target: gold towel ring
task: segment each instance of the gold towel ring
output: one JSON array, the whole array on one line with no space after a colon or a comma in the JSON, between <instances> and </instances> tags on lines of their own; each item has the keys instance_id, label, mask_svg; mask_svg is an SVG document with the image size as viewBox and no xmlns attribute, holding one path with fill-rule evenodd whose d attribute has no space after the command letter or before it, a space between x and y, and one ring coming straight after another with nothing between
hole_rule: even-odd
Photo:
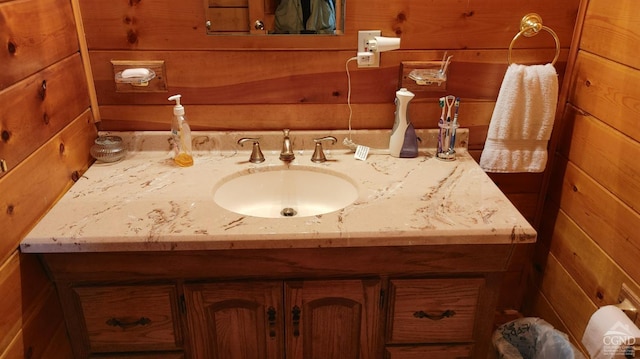
<instances>
[{"instance_id":1,"label":"gold towel ring","mask_svg":"<svg viewBox=\"0 0 640 359\"><path fill-rule=\"evenodd\" d=\"M551 64L554 65L558 59L560 54L560 41L556 33L550 28L542 24L542 20L541 16L535 13L531 13L524 16L521 21L520 27L520 31L515 35L510 44L508 52L508 63L512 65L512 57L511 55L514 44L520 36L531 37L538 35L539 31L544 30L551 34L555 41L556 49L556 53L554 58Z\"/></svg>"}]
</instances>

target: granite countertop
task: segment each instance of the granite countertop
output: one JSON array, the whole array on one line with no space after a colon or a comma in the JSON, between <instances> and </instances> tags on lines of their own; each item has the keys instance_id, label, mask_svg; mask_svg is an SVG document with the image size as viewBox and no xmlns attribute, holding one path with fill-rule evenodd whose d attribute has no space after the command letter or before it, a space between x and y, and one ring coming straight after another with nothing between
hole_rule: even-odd
<instances>
[{"instance_id":1,"label":"granite countertop","mask_svg":"<svg viewBox=\"0 0 640 359\"><path fill-rule=\"evenodd\" d=\"M346 135L344 131L291 131L296 160L287 165L294 168L326 169L346 175L358 185L359 197L354 203L338 211L316 216L279 218L261 218L242 215L221 208L213 200L214 186L224 178L241 171L257 171L272 166L287 166L278 157L282 141L282 132L193 132L195 166L181 169L172 162L169 132L134 132L112 133L124 138L128 151L125 159L115 163L95 163L86 172L21 242L21 251L29 253L200 250L434 245L449 244L503 244L536 242L536 232L465 150L468 131L460 129L458 135L457 160L449 162L434 159L436 132L432 130L417 131L422 140L419 158L400 159L389 156L383 148L388 146L389 130L353 131L353 141L372 148L366 161L357 160L341 142ZM313 138L332 135L338 138L338 144L324 146L329 161L319 164L309 161L313 150ZM235 143L239 138L259 136L266 161L260 164L248 163L251 144L240 147Z\"/></svg>"}]
</instances>

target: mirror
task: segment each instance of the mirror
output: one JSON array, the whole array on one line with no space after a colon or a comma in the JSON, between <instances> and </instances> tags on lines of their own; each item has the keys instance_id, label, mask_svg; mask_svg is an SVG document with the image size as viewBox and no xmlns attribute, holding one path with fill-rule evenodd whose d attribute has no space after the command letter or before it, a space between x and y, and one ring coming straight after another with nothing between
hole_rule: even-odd
<instances>
[{"instance_id":1,"label":"mirror","mask_svg":"<svg viewBox=\"0 0 640 359\"><path fill-rule=\"evenodd\" d=\"M297 34L338 35L344 33L344 6L345 0L205 0L206 6L206 27L208 35L274 35Z\"/></svg>"}]
</instances>

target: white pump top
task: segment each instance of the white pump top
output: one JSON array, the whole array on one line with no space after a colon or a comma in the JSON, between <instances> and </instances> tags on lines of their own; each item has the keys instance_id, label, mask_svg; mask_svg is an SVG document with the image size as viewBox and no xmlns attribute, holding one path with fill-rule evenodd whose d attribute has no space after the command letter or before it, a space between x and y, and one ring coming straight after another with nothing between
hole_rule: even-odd
<instances>
[{"instance_id":1,"label":"white pump top","mask_svg":"<svg viewBox=\"0 0 640 359\"><path fill-rule=\"evenodd\" d=\"M181 116L185 114L185 112L184 107L180 104L181 96L179 93L168 98L169 101L176 101L176 105L174 106L173 111L174 115L178 115Z\"/></svg>"}]
</instances>

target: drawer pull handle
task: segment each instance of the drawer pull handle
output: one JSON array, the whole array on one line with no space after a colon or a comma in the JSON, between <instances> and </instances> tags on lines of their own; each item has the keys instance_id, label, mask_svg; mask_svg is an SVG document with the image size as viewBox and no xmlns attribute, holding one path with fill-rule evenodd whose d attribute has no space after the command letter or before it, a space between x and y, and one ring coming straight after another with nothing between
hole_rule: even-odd
<instances>
[{"instance_id":1,"label":"drawer pull handle","mask_svg":"<svg viewBox=\"0 0 640 359\"><path fill-rule=\"evenodd\" d=\"M116 318L112 318L106 321L106 324L110 326L117 327L121 327L119 328L126 329L131 328L137 326L142 326L147 325L151 323L151 319L144 317L140 317L138 320L130 322L124 321L122 321Z\"/></svg>"},{"instance_id":2,"label":"drawer pull handle","mask_svg":"<svg viewBox=\"0 0 640 359\"><path fill-rule=\"evenodd\" d=\"M292 311L292 315L293 333L294 337L299 337L300 333L300 324L301 310L297 305L293 307Z\"/></svg>"},{"instance_id":3,"label":"drawer pull handle","mask_svg":"<svg viewBox=\"0 0 640 359\"><path fill-rule=\"evenodd\" d=\"M277 321L276 317L277 313L276 309L272 306L270 306L267 311L269 330L269 335L272 339L276 337L276 327Z\"/></svg>"},{"instance_id":4,"label":"drawer pull handle","mask_svg":"<svg viewBox=\"0 0 640 359\"><path fill-rule=\"evenodd\" d=\"M456 314L456 312L452 310L445 310L445 311L438 315L430 314L423 311L420 311L414 312L413 316L417 318L426 318L432 320L441 320L445 318L452 317Z\"/></svg>"}]
</instances>

